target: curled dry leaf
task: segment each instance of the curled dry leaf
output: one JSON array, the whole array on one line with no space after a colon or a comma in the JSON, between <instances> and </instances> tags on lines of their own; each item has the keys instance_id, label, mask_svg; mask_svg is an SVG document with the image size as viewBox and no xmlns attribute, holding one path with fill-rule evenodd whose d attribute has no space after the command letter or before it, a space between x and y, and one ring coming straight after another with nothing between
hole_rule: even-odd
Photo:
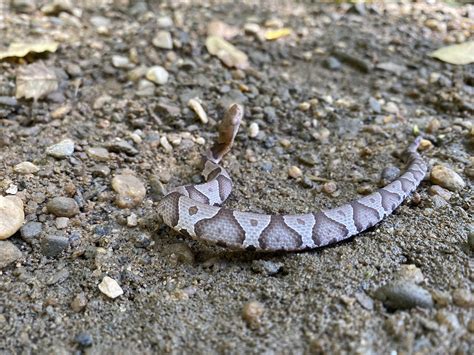
<instances>
[{"instance_id":1,"label":"curled dry leaf","mask_svg":"<svg viewBox=\"0 0 474 355\"><path fill-rule=\"evenodd\" d=\"M222 38L215 36L209 36L206 40L206 47L210 54L217 56L227 67L233 67L241 69L245 69L249 66L248 59L247 55L228 42Z\"/></svg>"},{"instance_id":2,"label":"curled dry leaf","mask_svg":"<svg viewBox=\"0 0 474 355\"><path fill-rule=\"evenodd\" d=\"M16 98L23 98L37 100L58 89L58 80L54 71L46 66L42 61L25 66L19 67L17 71L16 82Z\"/></svg>"},{"instance_id":3,"label":"curled dry leaf","mask_svg":"<svg viewBox=\"0 0 474 355\"><path fill-rule=\"evenodd\" d=\"M430 52L430 56L451 64L462 65L469 64L474 62L474 41L470 41L464 43L443 47L431 53Z\"/></svg>"},{"instance_id":4,"label":"curled dry leaf","mask_svg":"<svg viewBox=\"0 0 474 355\"><path fill-rule=\"evenodd\" d=\"M18 57L20 58L25 56L30 53L41 53L49 51L50 52L55 52L58 47L58 43L53 41L40 41L42 42L30 43L14 42L9 45L8 49L4 51L0 51L0 60L10 57Z\"/></svg>"},{"instance_id":5,"label":"curled dry leaf","mask_svg":"<svg viewBox=\"0 0 474 355\"><path fill-rule=\"evenodd\" d=\"M292 33L292 29L290 28L280 28L282 29L271 30L267 30L265 33L265 39L268 40L275 40L289 35Z\"/></svg>"}]
</instances>

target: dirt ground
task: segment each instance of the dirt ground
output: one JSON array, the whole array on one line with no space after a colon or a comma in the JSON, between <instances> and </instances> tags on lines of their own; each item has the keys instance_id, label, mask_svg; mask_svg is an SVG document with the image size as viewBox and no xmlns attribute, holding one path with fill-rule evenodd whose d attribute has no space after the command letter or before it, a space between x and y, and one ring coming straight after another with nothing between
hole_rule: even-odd
<instances>
[{"instance_id":1,"label":"dirt ground","mask_svg":"<svg viewBox=\"0 0 474 355\"><path fill-rule=\"evenodd\" d=\"M408 2L361 6L268 1L239 3L215 1L85 3L45 8L37 1L0 2L0 46L6 48L11 42L53 40L60 44L56 51L0 60L0 195L16 194L23 200L26 222L39 222L40 232L30 239L24 229L7 240L21 251L21 257L0 270L0 354L266 353L463 354L473 353L474 314L472 260L472 211L474 76L473 65L449 65L428 56L440 46L468 41L473 29L474 6L440 2ZM458 173L466 186L451 192L434 190L428 174L414 196L376 227L341 244L304 253L268 254L231 251L188 239L159 224L154 215L154 207L167 189L198 180L201 154L216 136L216 123L230 102L245 105L245 120L233 148L223 162L234 180L234 191L226 205L241 210L274 213L300 213L336 206L380 186L383 168L404 167L399 155L418 131L425 132L427 141L422 154L430 166L443 165ZM14 99L19 68L39 61L54 69L59 82L57 90L37 100ZM226 23L225 31L237 33L227 40L248 56L249 68L230 68L208 52L205 45L209 23L215 19ZM134 174L147 188L146 196L135 207L119 208L111 181L122 173ZM402 305L391 307L377 294L382 285L394 283L416 285L415 294L394 293ZM54 197L73 197L80 210L65 219L46 206ZM67 138L74 142L74 153L61 159L48 155L47 148ZM113 300L97 288L106 275L117 281L124 293ZM170 75L160 86L143 79L148 67L163 66ZM291 28L291 34L271 41L258 35L254 29ZM188 100L198 96L210 120L203 124L188 106ZM40 169L34 174L19 174L13 167L28 160ZM172 50L155 45L159 30L170 33ZM406 306L417 296L434 303L430 306ZM248 133L251 122L257 123L260 131L255 138ZM108 149L100 158L90 152L92 146ZM300 168L302 176L289 177L290 166Z\"/></svg>"}]
</instances>

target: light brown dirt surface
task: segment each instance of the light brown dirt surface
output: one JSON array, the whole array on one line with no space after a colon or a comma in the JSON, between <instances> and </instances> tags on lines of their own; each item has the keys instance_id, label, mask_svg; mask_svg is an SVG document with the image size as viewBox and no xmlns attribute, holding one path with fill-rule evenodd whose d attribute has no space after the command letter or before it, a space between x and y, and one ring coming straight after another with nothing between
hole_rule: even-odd
<instances>
[{"instance_id":1,"label":"light brown dirt surface","mask_svg":"<svg viewBox=\"0 0 474 355\"><path fill-rule=\"evenodd\" d=\"M17 0L0 3L0 45L3 54L10 43L58 43L56 50L5 57L0 62L0 196L15 195L23 200L26 224L0 247L0 354L286 353L472 354L474 325L472 255L474 241L472 219L474 74L472 65L451 65L428 56L439 47L472 40L474 6L432 1L358 5L268 1L259 2L123 1L112 3ZM240 210L275 213L300 213L336 206L378 187L398 167L403 169L402 151L419 131L425 134L423 155L430 167L442 165L450 171L437 180L428 175L415 194L379 225L344 243L304 253L268 254L234 252L179 236L156 220L153 208L166 191L181 184L200 181L199 157L217 136L216 123L232 101L245 106L245 119L233 148L223 161L234 182L234 191L226 205ZM247 55L247 63L240 56L236 67L228 67L205 47L211 21L222 21L211 30ZM210 122L204 123L188 105L191 98L199 98ZM27 97L15 98L21 85L30 85ZM24 71L36 62L46 68ZM165 71L148 72L154 66L161 66Z\"/></svg>"}]
</instances>

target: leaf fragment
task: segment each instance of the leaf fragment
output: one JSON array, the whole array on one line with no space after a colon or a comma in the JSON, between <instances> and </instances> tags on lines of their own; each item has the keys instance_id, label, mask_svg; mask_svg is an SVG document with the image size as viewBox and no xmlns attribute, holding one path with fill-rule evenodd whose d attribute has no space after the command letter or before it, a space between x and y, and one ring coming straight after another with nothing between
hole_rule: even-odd
<instances>
[{"instance_id":1,"label":"leaf fragment","mask_svg":"<svg viewBox=\"0 0 474 355\"><path fill-rule=\"evenodd\" d=\"M265 33L265 39L268 40L275 40L289 35L292 33L292 29L290 28L279 28L281 29L271 30L267 30Z\"/></svg>"},{"instance_id":2,"label":"leaf fragment","mask_svg":"<svg viewBox=\"0 0 474 355\"><path fill-rule=\"evenodd\" d=\"M457 65L464 65L469 64L474 62L474 41L469 41L462 43L443 47L429 54L430 56L438 59L444 62Z\"/></svg>"},{"instance_id":3,"label":"leaf fragment","mask_svg":"<svg viewBox=\"0 0 474 355\"><path fill-rule=\"evenodd\" d=\"M32 98L36 101L41 98L58 89L58 80L54 71L54 70L48 67L42 62L38 62L28 65L19 67L17 71L16 80L16 98L24 98L28 99Z\"/></svg>"},{"instance_id":4,"label":"leaf fragment","mask_svg":"<svg viewBox=\"0 0 474 355\"><path fill-rule=\"evenodd\" d=\"M0 60L10 57L16 57L21 58L26 56L27 54L32 53L54 52L57 50L59 43L52 41L42 41L35 43L13 42L9 45L8 49L4 51L0 51Z\"/></svg>"}]
</instances>

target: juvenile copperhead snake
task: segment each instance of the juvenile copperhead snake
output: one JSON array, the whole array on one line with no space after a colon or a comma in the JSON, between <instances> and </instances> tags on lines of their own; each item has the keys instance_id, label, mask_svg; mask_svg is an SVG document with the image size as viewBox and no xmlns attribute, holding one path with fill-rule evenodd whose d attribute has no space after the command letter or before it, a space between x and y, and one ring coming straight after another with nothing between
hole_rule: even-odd
<instances>
[{"instance_id":1,"label":"juvenile copperhead snake","mask_svg":"<svg viewBox=\"0 0 474 355\"><path fill-rule=\"evenodd\" d=\"M227 111L219 127L219 135L217 141L207 153L204 165L203 174L206 180L204 184L186 185L175 188L160 201L157 209L158 215L164 223L181 234L234 249L273 251L297 251L317 248L338 242L360 233L378 223L397 208L411 192L415 190L426 174L427 167L417 151L421 138L420 136L407 148L408 164L406 172L386 186L367 196L359 198L342 206L318 212L295 215L270 215L245 212L219 207L229 196L232 190L232 182L230 176L219 163L223 157L230 149L236 135L243 116L243 108L234 103Z\"/></svg>"}]
</instances>

